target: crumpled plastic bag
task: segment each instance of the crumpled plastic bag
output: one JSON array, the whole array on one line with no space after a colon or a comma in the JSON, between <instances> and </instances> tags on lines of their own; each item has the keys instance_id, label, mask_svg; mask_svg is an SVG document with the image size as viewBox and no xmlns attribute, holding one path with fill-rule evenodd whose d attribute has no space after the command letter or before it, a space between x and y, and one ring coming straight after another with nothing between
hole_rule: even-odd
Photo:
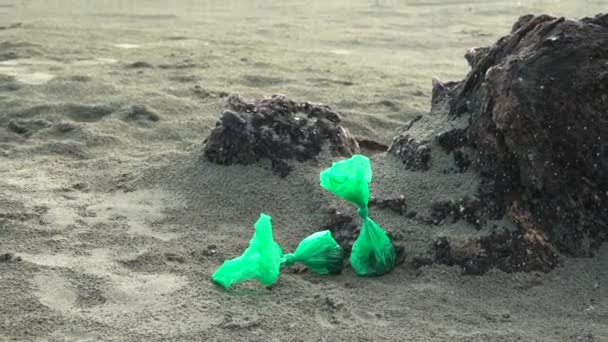
<instances>
[{"instance_id":1,"label":"crumpled plastic bag","mask_svg":"<svg viewBox=\"0 0 608 342\"><path fill-rule=\"evenodd\" d=\"M334 194L355 204L360 208L368 208L369 188L368 184L372 179L372 169L368 158L362 155L355 155L349 159L333 163L331 167L320 173L320 178L321 186Z\"/></svg>"},{"instance_id":2,"label":"crumpled plastic bag","mask_svg":"<svg viewBox=\"0 0 608 342\"><path fill-rule=\"evenodd\" d=\"M277 280L279 276L281 262L283 254L281 247L273 240L271 217L262 213L255 225L255 232L248 247L241 256L224 262L220 267L212 276L213 281L225 288L230 288L233 284L244 281L256 279L264 286L268 286L274 284Z\"/></svg>"},{"instance_id":3,"label":"crumpled plastic bag","mask_svg":"<svg viewBox=\"0 0 608 342\"><path fill-rule=\"evenodd\" d=\"M372 171L371 164L368 158L362 155L355 155L349 159L333 163L332 167L321 172L320 179L321 186L334 194L355 204L359 207L358 212L363 221L360 233L353 245L349 261L356 273L361 276L378 276L389 272L395 267L396 253L393 244L385 231L368 216L369 188L369 183L372 179Z\"/></svg>"},{"instance_id":4,"label":"crumpled plastic bag","mask_svg":"<svg viewBox=\"0 0 608 342\"><path fill-rule=\"evenodd\" d=\"M274 284L279 277L281 267L288 267L297 262L304 264L312 271L319 274L336 274L341 272L344 264L344 252L328 230L315 233L302 240L294 253L283 255L282 249L273 239L271 217L262 213L255 225L255 232L248 247L240 257L225 261L211 277L214 282L227 289L236 283L251 280L258 280L262 285L267 286Z\"/></svg>"},{"instance_id":5,"label":"crumpled plastic bag","mask_svg":"<svg viewBox=\"0 0 608 342\"><path fill-rule=\"evenodd\" d=\"M312 271L318 274L338 274L342 271L344 263L344 252L341 246L335 240L329 230L325 230L310 235L300 242L294 253L284 255L283 260L283 266L288 267L297 262L302 263Z\"/></svg>"}]
</instances>

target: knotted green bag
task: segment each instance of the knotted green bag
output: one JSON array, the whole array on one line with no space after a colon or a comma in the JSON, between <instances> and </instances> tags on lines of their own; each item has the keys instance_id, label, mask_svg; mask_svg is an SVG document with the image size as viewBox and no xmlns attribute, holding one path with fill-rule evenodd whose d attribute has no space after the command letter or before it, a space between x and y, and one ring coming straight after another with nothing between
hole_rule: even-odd
<instances>
[{"instance_id":1,"label":"knotted green bag","mask_svg":"<svg viewBox=\"0 0 608 342\"><path fill-rule=\"evenodd\" d=\"M342 271L344 262L344 251L335 240L328 229L324 231L317 232L302 240L293 254L286 254L283 259L283 266L288 267L297 262L304 264L312 271L319 274L338 274Z\"/></svg>"},{"instance_id":2,"label":"knotted green bag","mask_svg":"<svg viewBox=\"0 0 608 342\"><path fill-rule=\"evenodd\" d=\"M262 213L255 225L255 232L250 242L248 247L241 256L224 262L217 271L213 273L212 280L223 287L228 288L235 283L255 279L265 286L274 284L279 277L281 260L283 255L282 249L273 239L271 217Z\"/></svg>"},{"instance_id":3,"label":"knotted green bag","mask_svg":"<svg viewBox=\"0 0 608 342\"><path fill-rule=\"evenodd\" d=\"M262 213L255 225L255 232L248 247L240 257L225 261L211 277L214 282L225 288L230 288L233 284L244 281L256 279L264 286L272 285L277 281L281 267L288 267L297 262L304 264L312 271L319 274L335 274L341 272L344 262L344 251L333 238L330 231L324 231L315 233L302 240L293 254L283 255L282 249L273 239L271 217Z\"/></svg>"},{"instance_id":4,"label":"knotted green bag","mask_svg":"<svg viewBox=\"0 0 608 342\"><path fill-rule=\"evenodd\" d=\"M320 178L321 186L334 194L355 204L359 207L358 212L363 221L360 233L353 245L350 258L350 263L357 274L361 276L378 276L390 272L395 266L396 254L390 239L384 230L368 217L369 183L372 179L372 171L369 159L362 155L355 155L349 159L334 163L331 167L321 173Z\"/></svg>"}]
</instances>

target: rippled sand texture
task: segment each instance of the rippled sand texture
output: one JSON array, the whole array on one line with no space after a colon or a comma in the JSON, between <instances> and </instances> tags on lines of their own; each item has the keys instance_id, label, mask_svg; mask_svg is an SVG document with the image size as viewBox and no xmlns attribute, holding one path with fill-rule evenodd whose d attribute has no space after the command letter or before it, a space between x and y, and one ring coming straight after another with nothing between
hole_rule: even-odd
<instances>
[{"instance_id":1,"label":"rippled sand texture","mask_svg":"<svg viewBox=\"0 0 608 342\"><path fill-rule=\"evenodd\" d=\"M608 334L608 249L603 247L597 258L580 260L564 257L564 266L549 274L505 274L497 271L482 277L462 277L456 268L432 267L417 271L407 262L385 277L370 279L357 278L350 269L335 277L285 273L271 291L250 283L229 294L209 283L209 276L225 258L235 257L247 244L255 219L261 210L274 216L275 237L288 250L323 223L322 210L329 205L346 206L320 190L317 173L332 163L329 157L298 165L287 179L277 179L269 170L254 166L223 167L199 161L200 146L216 122L226 94L237 91L248 97L282 93L296 99L326 102L342 112L347 126L355 135L387 144L400 125L429 109L431 76L447 80L462 78L468 69L462 54L470 47L490 44L509 30L516 17L529 12L573 16L593 15L606 9L605 1L364 1L360 0L318 1L136 1L0 0L0 253L12 253L22 261L0 259L0 340L37 341L158 341L163 340L234 341L602 341ZM477 187L474 173L422 175L404 171L399 163L380 154L374 156L374 194L404 193L412 209L423 208L435 194L467 194ZM408 221L392 213L378 210L373 217L384 226L398 228L407 238L408 258L425 248L440 231ZM476 234L466 227L447 226L453 233Z\"/></svg>"}]
</instances>

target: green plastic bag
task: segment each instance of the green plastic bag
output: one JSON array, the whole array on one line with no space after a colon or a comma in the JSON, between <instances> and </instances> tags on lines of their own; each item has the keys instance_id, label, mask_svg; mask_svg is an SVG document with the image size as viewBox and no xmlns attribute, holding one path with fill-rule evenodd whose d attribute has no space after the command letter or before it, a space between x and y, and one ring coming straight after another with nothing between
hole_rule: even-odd
<instances>
[{"instance_id":1,"label":"green plastic bag","mask_svg":"<svg viewBox=\"0 0 608 342\"><path fill-rule=\"evenodd\" d=\"M393 244L388 236L383 229L368 217L364 217L360 234L353 245L350 258L350 262L358 275L363 276L379 276L390 272L395 266L396 255Z\"/></svg>"},{"instance_id":2,"label":"green plastic bag","mask_svg":"<svg viewBox=\"0 0 608 342\"><path fill-rule=\"evenodd\" d=\"M338 274L342 271L344 263L344 252L341 246L335 240L329 230L317 232L302 240L293 254L285 254L282 261L283 266L288 267L297 262L304 264L312 271L319 274Z\"/></svg>"},{"instance_id":3,"label":"green plastic bag","mask_svg":"<svg viewBox=\"0 0 608 342\"><path fill-rule=\"evenodd\" d=\"M369 183L372 178L372 171L369 159L362 155L355 155L349 159L334 163L331 168L321 172L320 177L321 186L338 196L359 206L358 213L363 220L361 231L353 245L350 257L350 263L357 274L361 276L378 276L389 272L395 267L396 253L389 237L383 229L368 217Z\"/></svg>"},{"instance_id":4,"label":"green plastic bag","mask_svg":"<svg viewBox=\"0 0 608 342\"><path fill-rule=\"evenodd\" d=\"M369 189L368 183L372 180L372 172L371 165L368 158L362 155L355 155L349 159L338 162L332 164L332 167L324 171L320 175L321 186L334 194L355 204L360 208L368 209Z\"/></svg>"},{"instance_id":5,"label":"green plastic bag","mask_svg":"<svg viewBox=\"0 0 608 342\"><path fill-rule=\"evenodd\" d=\"M277 280L279 276L282 257L283 253L281 248L273 239L271 217L263 213L255 224L255 232L253 237L250 241L249 246L240 257L225 261L217 271L213 273L212 278L213 281L225 288L230 288L234 283L250 280L257 279L262 285L266 286L274 284Z\"/></svg>"},{"instance_id":6,"label":"green plastic bag","mask_svg":"<svg viewBox=\"0 0 608 342\"><path fill-rule=\"evenodd\" d=\"M273 239L271 217L262 213L255 225L255 232L248 247L240 257L225 261L211 277L214 282L227 289L236 283L249 280L257 279L261 284L266 286L274 284L278 278L281 267L288 267L297 262L304 264L312 271L319 274L336 274L341 272L344 264L344 252L328 230L315 233L302 240L293 254L283 255L282 249Z\"/></svg>"}]
</instances>

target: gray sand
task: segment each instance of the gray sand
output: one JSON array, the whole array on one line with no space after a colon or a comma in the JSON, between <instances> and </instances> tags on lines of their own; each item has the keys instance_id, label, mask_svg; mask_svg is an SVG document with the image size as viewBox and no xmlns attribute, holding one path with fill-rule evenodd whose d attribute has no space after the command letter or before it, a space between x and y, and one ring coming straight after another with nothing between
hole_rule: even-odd
<instances>
[{"instance_id":1,"label":"gray sand","mask_svg":"<svg viewBox=\"0 0 608 342\"><path fill-rule=\"evenodd\" d=\"M461 276L457 268L436 266L415 270L409 261L441 234L465 238L478 232L462 223L437 227L423 226L388 211L372 210L371 216L385 228L401 232L406 238L407 262L383 278L357 278L349 267L338 277L285 273L271 290L247 282L229 294L210 283L209 276L226 258L236 257L247 245L255 221L261 211L274 216L275 238L288 252L323 223L323 209L331 205L349 212L352 207L320 189L317 174L333 162L326 154L316 162L302 163L284 180L260 166L219 166L199 161L201 145L220 113L225 92L239 92L248 97L282 93L297 99L328 103L344 114L345 124L356 135L388 143L398 127L429 108L430 78L461 79L468 69L462 55L470 47L490 44L507 31L518 16L530 12L572 16L595 15L606 7L599 1L372 1L177 1L67 1L0 1L0 253L14 253L21 261L0 262L0 340L28 341L155 341L159 340L238 341L608 341L608 245L594 259L563 258L563 265L549 274L492 272L482 277ZM475 174L446 175L439 171L423 174L405 171L399 162L381 154L372 157L375 177L372 187L373 194L405 194L412 209L423 210L430 200L457 197L475 191Z\"/></svg>"}]
</instances>

